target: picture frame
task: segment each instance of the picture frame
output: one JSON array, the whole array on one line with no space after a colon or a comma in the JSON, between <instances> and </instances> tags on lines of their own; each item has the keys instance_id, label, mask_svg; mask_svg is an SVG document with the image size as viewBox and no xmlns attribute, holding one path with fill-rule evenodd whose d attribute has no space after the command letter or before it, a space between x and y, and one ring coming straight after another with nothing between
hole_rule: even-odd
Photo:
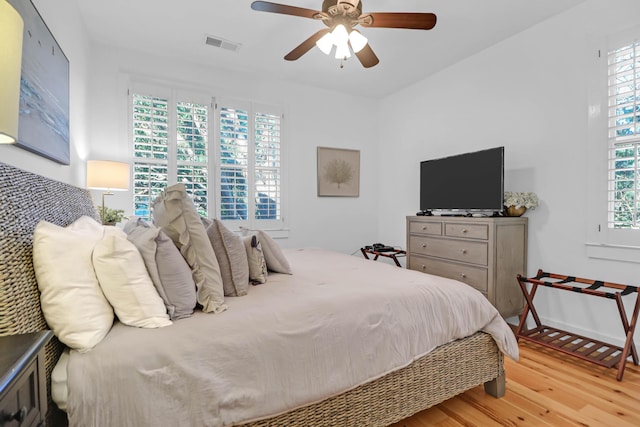
<instances>
[{"instance_id":1,"label":"picture frame","mask_svg":"<svg viewBox=\"0 0 640 427\"><path fill-rule=\"evenodd\" d=\"M360 167L360 151L352 149L333 148L327 147L317 147L317 192L319 197L359 197Z\"/></svg>"},{"instance_id":2,"label":"picture frame","mask_svg":"<svg viewBox=\"0 0 640 427\"><path fill-rule=\"evenodd\" d=\"M70 74L69 61L31 0L7 0L22 17L24 22L18 136L17 146L64 165L70 165L69 96L69 78Z\"/></svg>"}]
</instances>

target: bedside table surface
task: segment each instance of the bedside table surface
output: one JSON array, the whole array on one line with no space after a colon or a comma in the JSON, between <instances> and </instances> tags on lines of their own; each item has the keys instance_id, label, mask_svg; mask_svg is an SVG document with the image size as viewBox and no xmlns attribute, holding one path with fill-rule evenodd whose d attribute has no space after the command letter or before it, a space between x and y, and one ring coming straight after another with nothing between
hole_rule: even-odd
<instances>
[{"instance_id":1,"label":"bedside table surface","mask_svg":"<svg viewBox=\"0 0 640 427\"><path fill-rule=\"evenodd\" d=\"M4 336L0 337L0 394L2 394L8 386L25 367L34 359L45 344L53 337L53 333L49 330L25 334Z\"/></svg>"}]
</instances>

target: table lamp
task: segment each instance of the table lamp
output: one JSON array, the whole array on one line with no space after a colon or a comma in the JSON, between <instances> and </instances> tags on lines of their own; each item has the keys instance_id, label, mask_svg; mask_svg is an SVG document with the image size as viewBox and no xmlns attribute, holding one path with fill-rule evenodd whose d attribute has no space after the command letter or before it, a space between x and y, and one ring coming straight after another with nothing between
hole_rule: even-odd
<instances>
[{"instance_id":1,"label":"table lamp","mask_svg":"<svg viewBox=\"0 0 640 427\"><path fill-rule=\"evenodd\" d=\"M112 191L125 191L129 190L130 169L130 164L121 162L98 160L89 160L87 163L87 187L90 189L103 190L102 195L102 202L101 221L104 225L105 201L105 195L113 195Z\"/></svg>"}]
</instances>

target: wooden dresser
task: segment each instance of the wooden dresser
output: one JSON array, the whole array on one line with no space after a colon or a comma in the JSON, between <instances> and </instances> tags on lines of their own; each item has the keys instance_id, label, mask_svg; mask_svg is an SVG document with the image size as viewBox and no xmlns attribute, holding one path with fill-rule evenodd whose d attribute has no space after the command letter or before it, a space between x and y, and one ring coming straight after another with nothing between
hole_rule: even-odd
<instances>
[{"instance_id":1,"label":"wooden dresser","mask_svg":"<svg viewBox=\"0 0 640 427\"><path fill-rule=\"evenodd\" d=\"M527 217L455 217L433 216L407 216L407 268L462 281L482 292L505 318L520 314L524 306L524 300L516 276L518 274L527 275Z\"/></svg>"}]
</instances>

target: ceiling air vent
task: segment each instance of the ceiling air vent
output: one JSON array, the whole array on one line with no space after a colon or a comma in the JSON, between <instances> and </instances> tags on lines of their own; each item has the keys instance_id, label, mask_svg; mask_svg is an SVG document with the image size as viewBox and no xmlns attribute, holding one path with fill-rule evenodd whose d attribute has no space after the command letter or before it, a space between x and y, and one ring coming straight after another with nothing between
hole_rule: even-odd
<instances>
[{"instance_id":1,"label":"ceiling air vent","mask_svg":"<svg viewBox=\"0 0 640 427\"><path fill-rule=\"evenodd\" d=\"M239 43L232 42L216 36L211 36L207 35L205 39L205 44L235 52L239 51L241 44Z\"/></svg>"}]
</instances>

